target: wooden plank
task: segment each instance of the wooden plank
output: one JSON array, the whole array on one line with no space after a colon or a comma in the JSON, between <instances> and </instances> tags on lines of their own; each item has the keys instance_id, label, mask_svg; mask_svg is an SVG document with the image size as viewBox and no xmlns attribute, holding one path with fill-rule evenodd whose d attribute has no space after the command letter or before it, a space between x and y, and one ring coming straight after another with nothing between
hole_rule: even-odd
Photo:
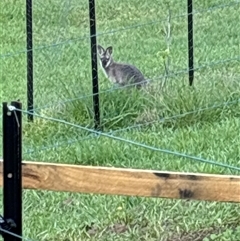
<instances>
[{"instance_id":1,"label":"wooden plank","mask_svg":"<svg viewBox=\"0 0 240 241\"><path fill-rule=\"evenodd\" d=\"M27 162L23 162L23 187L27 189L32 189L74 192L102 194L123 195L150 197L157 197L179 199L188 199L231 202L240 202L240 176L228 175L217 175L194 173L188 173L132 169L99 167L72 165L57 164L49 163ZM2 161L0 161L0 175L2 175ZM2 177L0 183L2 187Z\"/></svg>"}]
</instances>

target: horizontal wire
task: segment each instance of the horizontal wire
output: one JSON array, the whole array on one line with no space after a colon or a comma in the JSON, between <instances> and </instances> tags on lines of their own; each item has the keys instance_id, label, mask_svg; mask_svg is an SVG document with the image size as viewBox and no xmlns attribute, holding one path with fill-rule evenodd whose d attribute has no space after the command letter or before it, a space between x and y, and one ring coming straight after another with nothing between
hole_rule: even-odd
<instances>
[{"instance_id":1,"label":"horizontal wire","mask_svg":"<svg viewBox=\"0 0 240 241\"><path fill-rule=\"evenodd\" d=\"M0 58L4 58L16 56L31 51L36 51L45 49L50 48L57 47L62 45L69 44L76 41L82 40L96 36L100 36L104 35L111 34L118 32L130 30L135 28L144 27L144 26L157 24L157 23L166 21L167 19L168 18L163 18L160 20L155 20L144 23L139 24L131 25L127 27L117 29L109 31L103 32L98 33L94 35L84 35L80 37L76 38L69 39L58 43L56 43L49 45L44 45L34 48L27 50L23 50L17 51L13 53L8 53L1 55L0 54ZM228 4L223 4L206 9L198 11L193 11L192 15L193 14L198 14L206 12L211 12L220 9L237 5L240 3L240 1L235 1ZM185 13L184 13L174 16L170 17L173 18L178 18L190 15Z\"/></svg>"},{"instance_id":2,"label":"horizontal wire","mask_svg":"<svg viewBox=\"0 0 240 241\"><path fill-rule=\"evenodd\" d=\"M217 104L207 107L198 109L193 111L185 112L185 113L172 116L144 123L130 126L113 131L106 132L109 134L115 134L121 132L130 130L136 128L140 128L145 126L150 125L154 123L163 123L170 120L174 119L178 119L182 117L184 117L188 115L198 113L204 111L213 109L221 107L228 106L235 104L240 103L240 99L237 100L228 102L226 102L219 104L215 105ZM38 149L29 149L25 152L23 154L25 155L33 153L51 149L61 147L67 145L71 145L75 143L80 141L84 141L95 137L98 137L98 135L94 134L88 135L90 136L75 139L71 139L67 141L57 144L52 145L44 146Z\"/></svg>"},{"instance_id":3,"label":"horizontal wire","mask_svg":"<svg viewBox=\"0 0 240 241\"><path fill-rule=\"evenodd\" d=\"M43 106L29 110L32 111L37 111L41 110L58 105L65 104L69 102L71 102L83 99L92 97L99 94L105 94L103 93L113 92L117 90L123 89L136 85L134 82L133 84L129 84L122 86L111 88L101 91L97 92L99 93L83 95L78 97L67 99L60 101L54 102L50 104L47 104ZM228 59L216 61L211 63L196 67L194 70L195 71L201 70L201 69L218 65L237 60L238 61L240 60L240 56L236 56L236 57ZM187 74L188 72L188 70L187 69L183 69L176 72L169 73L166 77L166 75L161 75L161 76L146 80L150 82L160 80L167 77L174 77L183 74Z\"/></svg>"},{"instance_id":4,"label":"horizontal wire","mask_svg":"<svg viewBox=\"0 0 240 241\"><path fill-rule=\"evenodd\" d=\"M9 235L14 236L12 237L18 238L22 240L29 241L34 241L28 238L25 238L22 236L16 234L7 230L3 229L0 227L0 231Z\"/></svg>"},{"instance_id":5,"label":"horizontal wire","mask_svg":"<svg viewBox=\"0 0 240 241\"><path fill-rule=\"evenodd\" d=\"M45 49L52 48L64 45L70 44L70 43L78 41L87 39L93 37L97 36L96 37L104 35L111 34L123 31L125 31L138 28L149 25L153 25L164 21L162 20L155 20L148 22L139 24L131 25L127 27L113 30L104 32L97 33L93 35L84 35L80 37L76 38L69 39L58 43L56 43L49 45L44 45L34 48L27 50L23 50L17 51L13 53L8 53L1 55L0 54L0 59L3 58L13 57L22 54L24 54L30 51L36 51ZM181 16L180 14L179 17Z\"/></svg>"},{"instance_id":6,"label":"horizontal wire","mask_svg":"<svg viewBox=\"0 0 240 241\"><path fill-rule=\"evenodd\" d=\"M162 123L163 123L170 120L177 119L184 117L191 114L195 114L200 112L217 108L221 107L228 106L235 104L240 103L240 97L239 99L234 101L226 102L220 104L216 104L211 106L202 108L192 111L187 112L180 114L168 117L162 118L160 120L156 120L149 122L135 125L120 129L121 130L117 130L114 132L125 131L126 131L133 128L138 128L143 126L152 124L157 122Z\"/></svg>"},{"instance_id":7,"label":"horizontal wire","mask_svg":"<svg viewBox=\"0 0 240 241\"><path fill-rule=\"evenodd\" d=\"M51 117L43 116L27 111L19 109L14 107L14 110L22 112L22 113L31 115L47 120L63 124L77 128L92 133L112 139L124 142L130 144L147 149L177 156L187 158L192 160L210 164L218 166L240 171L240 167L237 167L222 163L219 163L211 160L207 160L200 157L198 157L192 156L187 154L159 148L142 143L133 141L128 139L124 139L124 138L112 135L92 129L79 125L55 118Z\"/></svg>"}]
</instances>

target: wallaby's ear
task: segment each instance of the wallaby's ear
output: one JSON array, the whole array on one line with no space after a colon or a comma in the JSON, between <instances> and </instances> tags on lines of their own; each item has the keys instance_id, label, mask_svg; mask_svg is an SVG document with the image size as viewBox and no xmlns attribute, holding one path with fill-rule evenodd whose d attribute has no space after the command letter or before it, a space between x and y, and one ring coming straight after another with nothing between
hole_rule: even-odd
<instances>
[{"instance_id":1,"label":"wallaby's ear","mask_svg":"<svg viewBox=\"0 0 240 241\"><path fill-rule=\"evenodd\" d=\"M112 55L112 46L109 46L106 50L106 52L110 55Z\"/></svg>"},{"instance_id":2,"label":"wallaby's ear","mask_svg":"<svg viewBox=\"0 0 240 241\"><path fill-rule=\"evenodd\" d=\"M99 55L102 55L104 52L104 48L102 46L98 45L97 44L97 48Z\"/></svg>"}]
</instances>

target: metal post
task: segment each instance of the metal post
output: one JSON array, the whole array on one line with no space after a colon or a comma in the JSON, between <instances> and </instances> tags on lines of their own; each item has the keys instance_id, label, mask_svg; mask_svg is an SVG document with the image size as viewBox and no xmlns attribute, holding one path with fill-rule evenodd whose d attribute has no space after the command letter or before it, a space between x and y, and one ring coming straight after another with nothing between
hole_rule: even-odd
<instances>
[{"instance_id":1,"label":"metal post","mask_svg":"<svg viewBox=\"0 0 240 241\"><path fill-rule=\"evenodd\" d=\"M4 219L12 219L17 226L11 229L11 233L12 232L22 237L22 166L21 168L22 162L22 116L20 111L9 110L7 103L3 103L3 199ZM4 241L19 241L20 239L12 236L8 234L4 234ZM21 103L17 102L13 102L10 104L16 108L21 109Z\"/></svg>"},{"instance_id":2,"label":"metal post","mask_svg":"<svg viewBox=\"0 0 240 241\"><path fill-rule=\"evenodd\" d=\"M91 50L91 55L92 75L92 85L93 99L94 119L95 125L95 129L98 130L100 129L100 115L99 96L98 77L97 55L96 36L96 26L95 7L95 1L93 0L89 0L89 12L90 26L90 30Z\"/></svg>"},{"instance_id":3,"label":"metal post","mask_svg":"<svg viewBox=\"0 0 240 241\"><path fill-rule=\"evenodd\" d=\"M32 51L33 46L32 21L32 0L26 0L26 25L27 37L26 41L27 43L27 109L29 112L33 112L33 49ZM33 115L29 114L28 115L28 119L29 121L33 121Z\"/></svg>"},{"instance_id":4,"label":"metal post","mask_svg":"<svg viewBox=\"0 0 240 241\"><path fill-rule=\"evenodd\" d=\"M193 7L192 0L187 0L187 4L188 4L187 8L188 12L188 66L189 78L189 82L190 86L192 86L194 78L194 55L193 38Z\"/></svg>"}]
</instances>

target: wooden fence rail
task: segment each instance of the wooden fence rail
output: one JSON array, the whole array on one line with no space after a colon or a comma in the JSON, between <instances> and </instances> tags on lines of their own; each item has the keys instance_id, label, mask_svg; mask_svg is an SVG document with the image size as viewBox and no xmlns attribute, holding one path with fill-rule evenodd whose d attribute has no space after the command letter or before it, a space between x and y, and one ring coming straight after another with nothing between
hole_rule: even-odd
<instances>
[{"instance_id":1,"label":"wooden fence rail","mask_svg":"<svg viewBox=\"0 0 240 241\"><path fill-rule=\"evenodd\" d=\"M49 163L31 162L22 162L23 168L22 172L23 182L23 188L30 189L89 193L102 194L123 195L149 197L160 197L165 198L203 200L226 202L240 202L240 176L230 175L219 175L195 173L188 173L148 170L132 169L121 168L101 167L70 165ZM0 175L3 175L3 163L0 159ZM0 184L2 187L2 178L0 178Z\"/></svg>"}]
</instances>

